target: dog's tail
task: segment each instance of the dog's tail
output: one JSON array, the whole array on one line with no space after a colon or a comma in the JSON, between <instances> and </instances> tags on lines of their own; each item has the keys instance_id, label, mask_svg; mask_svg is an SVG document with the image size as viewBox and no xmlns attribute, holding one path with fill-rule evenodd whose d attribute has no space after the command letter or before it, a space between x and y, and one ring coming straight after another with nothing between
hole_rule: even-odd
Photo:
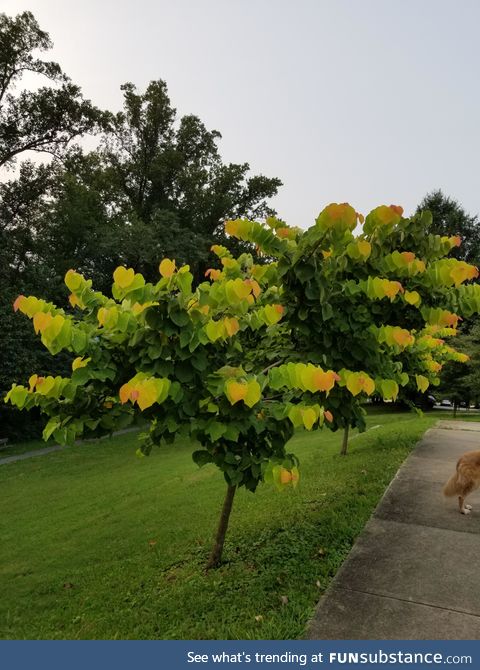
<instances>
[{"instance_id":1,"label":"dog's tail","mask_svg":"<svg viewBox=\"0 0 480 670\"><path fill-rule=\"evenodd\" d=\"M454 496L458 491L458 474L459 473L455 472L446 483L444 486L443 491L444 496L449 497Z\"/></svg>"}]
</instances>

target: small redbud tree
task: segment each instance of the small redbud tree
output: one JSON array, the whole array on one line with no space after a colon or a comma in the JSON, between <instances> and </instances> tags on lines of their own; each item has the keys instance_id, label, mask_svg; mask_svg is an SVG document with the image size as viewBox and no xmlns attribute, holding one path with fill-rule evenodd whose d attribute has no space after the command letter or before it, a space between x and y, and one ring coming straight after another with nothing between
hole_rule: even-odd
<instances>
[{"instance_id":1,"label":"small redbud tree","mask_svg":"<svg viewBox=\"0 0 480 670\"><path fill-rule=\"evenodd\" d=\"M227 484L226 496L208 568L219 564L235 490L242 486L254 492L261 480L269 480L279 488L298 483L298 461L285 449L294 429L293 415L299 412L307 429L332 419L328 406L317 401L307 408L297 403L306 388L313 394L323 392L323 399L339 377L331 370L300 363L281 364L288 356L275 359L281 335L283 312L275 265L255 265L248 254L235 260L225 248L217 246L213 248L224 269L208 271L209 280L192 289L192 276L187 265L176 269L175 262L165 258L159 265L160 278L157 284L148 283L132 269L116 268L111 298L93 290L92 282L71 269L65 277L73 314L33 296L19 296L13 307L32 319L35 331L52 355L65 350L74 354L71 377L30 377L27 385L13 385L5 399L21 409L40 408L49 418L42 435L66 444L83 435L101 435L130 424L137 413L150 422L149 433L137 452L141 456L163 441L171 442L181 434L196 444L192 459L201 466L212 462L222 471Z\"/></svg>"}]
</instances>

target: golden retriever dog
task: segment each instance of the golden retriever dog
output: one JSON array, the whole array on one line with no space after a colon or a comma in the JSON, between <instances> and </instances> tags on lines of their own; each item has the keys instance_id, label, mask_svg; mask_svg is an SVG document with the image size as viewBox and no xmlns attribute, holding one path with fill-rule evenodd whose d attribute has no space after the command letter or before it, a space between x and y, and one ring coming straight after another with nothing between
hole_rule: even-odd
<instances>
[{"instance_id":1,"label":"golden retriever dog","mask_svg":"<svg viewBox=\"0 0 480 670\"><path fill-rule=\"evenodd\" d=\"M480 486L480 451L473 451L463 454L457 462L456 471L444 486L443 492L446 497L458 496L459 507L461 514L469 514L472 508L471 505L465 504L465 497Z\"/></svg>"}]
</instances>

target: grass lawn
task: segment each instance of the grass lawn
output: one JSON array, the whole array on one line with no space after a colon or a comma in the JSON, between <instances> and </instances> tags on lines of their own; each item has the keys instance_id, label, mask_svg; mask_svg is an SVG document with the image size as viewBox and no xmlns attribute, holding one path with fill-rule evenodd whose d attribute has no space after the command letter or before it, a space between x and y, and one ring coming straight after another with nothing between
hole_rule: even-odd
<instances>
[{"instance_id":1,"label":"grass lawn","mask_svg":"<svg viewBox=\"0 0 480 670\"><path fill-rule=\"evenodd\" d=\"M329 432L297 433L290 446L300 459L302 479L297 490L276 491L263 484L255 495L242 490L237 493L221 568L206 575L203 571L226 488L221 475L212 465L199 470L191 461L189 444L179 444L155 450L148 459L135 458L136 435L127 434L96 443L88 443L51 454L0 467L0 593L0 638L59 638L288 639L301 637L318 599L341 564L395 472L417 440L439 415L373 414L368 421L371 430L359 436L353 433L348 458L338 456L342 434Z\"/></svg>"}]
</instances>

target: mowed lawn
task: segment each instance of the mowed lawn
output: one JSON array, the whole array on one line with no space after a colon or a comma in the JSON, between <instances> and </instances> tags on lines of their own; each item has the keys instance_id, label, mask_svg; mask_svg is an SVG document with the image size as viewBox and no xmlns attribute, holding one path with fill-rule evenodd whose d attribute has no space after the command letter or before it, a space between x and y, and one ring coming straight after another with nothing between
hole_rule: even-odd
<instances>
[{"instance_id":1,"label":"mowed lawn","mask_svg":"<svg viewBox=\"0 0 480 670\"><path fill-rule=\"evenodd\" d=\"M205 575L204 568L226 488L222 476L212 465L199 470L191 460L191 445L181 444L156 449L148 459L135 457L137 435L129 434L96 443L83 444L65 450L0 467L0 638L59 638L288 639L301 637L316 603L350 549L392 477L418 439L439 417L390 413L369 416L369 432L353 436L347 457L338 456L342 434L323 431L296 434L290 448L301 460L301 482L296 491L289 489L280 493L263 484L254 495L241 489L236 495L222 567Z\"/></svg>"}]
</instances>

